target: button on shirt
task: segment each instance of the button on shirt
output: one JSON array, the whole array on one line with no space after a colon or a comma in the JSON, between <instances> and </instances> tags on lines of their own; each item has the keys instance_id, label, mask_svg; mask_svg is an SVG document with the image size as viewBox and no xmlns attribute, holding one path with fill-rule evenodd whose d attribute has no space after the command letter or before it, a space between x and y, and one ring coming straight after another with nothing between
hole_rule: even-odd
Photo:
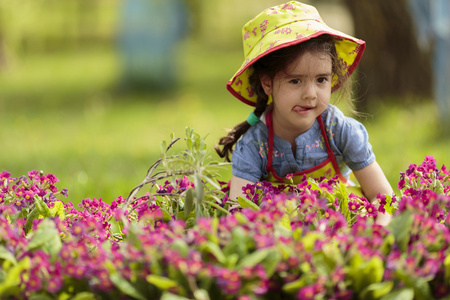
<instances>
[{"instance_id":1,"label":"button on shirt","mask_svg":"<svg viewBox=\"0 0 450 300\"><path fill-rule=\"evenodd\" d=\"M330 145L342 175L348 178L352 170L360 170L376 160L368 139L368 133L364 126L353 118L347 117L335 106L330 104L322 114L323 120ZM328 157L324 140L321 134L319 123L317 119L310 129L296 138L296 153L294 157L290 143L274 135L273 156L272 165L277 175L281 177L309 169L325 161ZM232 157L232 174L237 177L254 182L262 180L268 176L267 170L268 140L269 130L265 123L260 121L249 129L236 144Z\"/></svg>"}]
</instances>

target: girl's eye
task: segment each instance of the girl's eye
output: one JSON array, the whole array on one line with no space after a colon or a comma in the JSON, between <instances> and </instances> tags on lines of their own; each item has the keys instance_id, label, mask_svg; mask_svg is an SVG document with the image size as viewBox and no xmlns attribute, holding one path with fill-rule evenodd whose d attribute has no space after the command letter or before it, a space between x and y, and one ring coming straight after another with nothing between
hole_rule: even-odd
<instances>
[{"instance_id":1,"label":"girl's eye","mask_svg":"<svg viewBox=\"0 0 450 300\"><path fill-rule=\"evenodd\" d=\"M293 84L298 84L302 82L298 79L293 79L289 82Z\"/></svg>"},{"instance_id":2,"label":"girl's eye","mask_svg":"<svg viewBox=\"0 0 450 300\"><path fill-rule=\"evenodd\" d=\"M324 83L325 83L329 80L325 77L321 77L317 79L317 82L321 84Z\"/></svg>"}]
</instances>

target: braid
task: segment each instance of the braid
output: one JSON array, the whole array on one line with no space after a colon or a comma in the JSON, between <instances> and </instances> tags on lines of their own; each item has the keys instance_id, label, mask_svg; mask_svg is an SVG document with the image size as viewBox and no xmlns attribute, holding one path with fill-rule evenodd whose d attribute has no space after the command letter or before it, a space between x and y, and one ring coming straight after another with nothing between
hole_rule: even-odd
<instances>
[{"instance_id":1,"label":"braid","mask_svg":"<svg viewBox=\"0 0 450 300\"><path fill-rule=\"evenodd\" d=\"M219 156L226 159L226 161L230 162L230 156L233 151L233 147L240 138L251 126L247 121L237 124L233 129L229 130L227 135L219 139L219 145L223 146L222 150L217 145L214 147ZM256 93L257 97L256 106L254 110L255 115L259 118L263 114L267 107L268 97L265 93L261 85L259 78L259 74L257 66L254 66L255 71L252 74L249 79L250 84L254 89Z\"/></svg>"}]
</instances>

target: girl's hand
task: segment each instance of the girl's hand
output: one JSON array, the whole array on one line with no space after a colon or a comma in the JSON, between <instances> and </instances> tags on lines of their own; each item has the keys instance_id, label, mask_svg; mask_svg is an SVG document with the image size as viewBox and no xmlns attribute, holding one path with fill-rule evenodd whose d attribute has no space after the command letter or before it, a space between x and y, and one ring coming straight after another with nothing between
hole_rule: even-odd
<instances>
[{"instance_id":1,"label":"girl's hand","mask_svg":"<svg viewBox=\"0 0 450 300\"><path fill-rule=\"evenodd\" d=\"M361 186L363 192L369 201L374 202L377 200L377 194L380 193L383 195L393 195L394 192L382 170L378 163L375 160L374 162L362 169L354 171L353 172L356 178ZM389 214L385 213L386 214L379 214L376 219L376 223L382 225L387 225L392 218ZM378 207L379 203L374 203Z\"/></svg>"}]
</instances>

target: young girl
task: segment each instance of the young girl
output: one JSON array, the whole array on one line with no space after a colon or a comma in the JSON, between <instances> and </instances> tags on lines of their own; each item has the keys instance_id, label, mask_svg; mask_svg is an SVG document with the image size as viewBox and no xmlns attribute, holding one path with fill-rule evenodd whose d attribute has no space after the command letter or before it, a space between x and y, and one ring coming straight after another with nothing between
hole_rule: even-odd
<instances>
[{"instance_id":1,"label":"young girl","mask_svg":"<svg viewBox=\"0 0 450 300\"><path fill-rule=\"evenodd\" d=\"M393 191L377 161L368 140L367 131L361 123L344 115L338 108L330 103L331 94L339 89L342 97L347 95L346 80L355 69L365 49L365 42L328 27L323 21L315 8L295 1L284 4L267 9L246 24L243 29L243 39L245 60L242 66L228 83L227 88L236 98L255 108L246 121L238 125L220 140L219 144L223 146L222 150L216 147L218 154L228 160L232 152L232 177L230 185L230 197L235 198L243 193L243 186L262 180L277 182L283 182L288 174L293 174L294 182L298 182L305 174L314 178L325 176L329 178L338 175L341 181L351 184L348 178L352 170L365 196L372 201L376 200L377 193L392 195ZM388 215L380 215L376 222L386 224L389 219Z\"/></svg>"}]
</instances>

